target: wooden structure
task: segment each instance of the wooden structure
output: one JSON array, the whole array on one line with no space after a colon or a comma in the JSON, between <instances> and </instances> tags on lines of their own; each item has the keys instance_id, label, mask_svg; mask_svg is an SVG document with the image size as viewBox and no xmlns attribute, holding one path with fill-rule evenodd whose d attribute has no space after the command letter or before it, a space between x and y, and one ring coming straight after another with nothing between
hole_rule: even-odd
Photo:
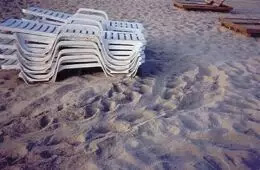
<instances>
[{"instance_id":1,"label":"wooden structure","mask_svg":"<svg viewBox=\"0 0 260 170\"><path fill-rule=\"evenodd\" d=\"M221 25L227 27L227 28L237 32L239 32L247 36L254 37L260 37L260 19L236 18L220 18Z\"/></svg>"},{"instance_id":2,"label":"wooden structure","mask_svg":"<svg viewBox=\"0 0 260 170\"><path fill-rule=\"evenodd\" d=\"M207 2L199 1L191 1L193 2L189 1L177 1L173 0L174 6L180 8L187 10L200 11L204 11L221 12L229 12L234 9L233 8L229 6L226 5L216 6L205 3Z\"/></svg>"}]
</instances>

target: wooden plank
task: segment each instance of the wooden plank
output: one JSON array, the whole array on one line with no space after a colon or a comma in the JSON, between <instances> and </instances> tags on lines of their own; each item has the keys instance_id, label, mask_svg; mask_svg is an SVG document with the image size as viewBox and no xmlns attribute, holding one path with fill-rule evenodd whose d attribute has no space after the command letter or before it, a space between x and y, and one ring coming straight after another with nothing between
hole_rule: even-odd
<instances>
[{"instance_id":1,"label":"wooden plank","mask_svg":"<svg viewBox=\"0 0 260 170\"><path fill-rule=\"evenodd\" d=\"M221 18L219 19L226 20L230 20L235 21L233 20L244 21L249 21L253 22L256 21L256 22L260 21L260 19L244 18Z\"/></svg>"},{"instance_id":2,"label":"wooden plank","mask_svg":"<svg viewBox=\"0 0 260 170\"><path fill-rule=\"evenodd\" d=\"M180 8L187 10L204 11L222 12L229 12L234 9L233 8L229 6L225 5L219 6L215 6L211 5L201 2L197 2L181 1L177 1L173 0L174 6Z\"/></svg>"},{"instance_id":3,"label":"wooden plank","mask_svg":"<svg viewBox=\"0 0 260 170\"><path fill-rule=\"evenodd\" d=\"M259 22L255 22L260 20L256 19L247 19L249 20L238 18L221 18L219 19L221 23L221 24L229 29L234 31L239 32L247 36L256 37L260 37L260 26ZM253 22L250 22L251 21Z\"/></svg>"},{"instance_id":4,"label":"wooden plank","mask_svg":"<svg viewBox=\"0 0 260 170\"><path fill-rule=\"evenodd\" d=\"M206 1L190 1L180 0L182 1L179 0L177 1L173 1L175 2L182 5L208 5L204 2Z\"/></svg>"},{"instance_id":5,"label":"wooden plank","mask_svg":"<svg viewBox=\"0 0 260 170\"><path fill-rule=\"evenodd\" d=\"M260 35L260 25L254 25L240 24L241 27L247 30L247 32L252 34L257 33L259 33Z\"/></svg>"},{"instance_id":6,"label":"wooden plank","mask_svg":"<svg viewBox=\"0 0 260 170\"><path fill-rule=\"evenodd\" d=\"M260 22L260 19L256 19L246 18L221 18L219 19L224 21L239 22L245 22L256 23Z\"/></svg>"},{"instance_id":7,"label":"wooden plank","mask_svg":"<svg viewBox=\"0 0 260 170\"><path fill-rule=\"evenodd\" d=\"M232 18L225 18L224 21L227 21L238 24L247 24L256 25L260 25L260 19L249 19L235 18L230 19Z\"/></svg>"},{"instance_id":8,"label":"wooden plank","mask_svg":"<svg viewBox=\"0 0 260 170\"><path fill-rule=\"evenodd\" d=\"M222 26L226 26L225 27L236 32L239 32L247 36L249 36L251 35L247 33L247 30L242 27L238 27L240 26L229 21L223 21L221 22Z\"/></svg>"}]
</instances>

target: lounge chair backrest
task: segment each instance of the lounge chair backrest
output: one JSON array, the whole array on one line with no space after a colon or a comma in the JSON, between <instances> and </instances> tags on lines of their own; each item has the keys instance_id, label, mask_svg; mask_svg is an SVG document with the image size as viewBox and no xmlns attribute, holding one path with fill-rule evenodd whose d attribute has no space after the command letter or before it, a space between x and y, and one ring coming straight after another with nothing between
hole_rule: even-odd
<instances>
[{"instance_id":1,"label":"lounge chair backrest","mask_svg":"<svg viewBox=\"0 0 260 170\"><path fill-rule=\"evenodd\" d=\"M58 26L44 23L40 23L36 21L26 20L12 19L8 19L1 23L0 24L0 29L1 31L23 33L35 35L51 37L54 37L61 33L72 33L76 36L81 35L79 34L97 35L101 35L102 30L101 30L99 26L91 25L86 25L71 23L73 24L65 24L61 26Z\"/></svg>"},{"instance_id":2,"label":"lounge chair backrest","mask_svg":"<svg viewBox=\"0 0 260 170\"><path fill-rule=\"evenodd\" d=\"M36 21L27 20L13 19L8 19L1 23L0 24L0 30L10 32L19 32L33 34L48 36L52 36L58 33L59 31L58 27L54 25L44 23L40 23Z\"/></svg>"},{"instance_id":3,"label":"lounge chair backrest","mask_svg":"<svg viewBox=\"0 0 260 170\"><path fill-rule=\"evenodd\" d=\"M103 25L98 21L96 20L91 19L82 14L76 14L74 15L67 20L66 23L82 24L87 25L92 25L96 26L101 30L103 31L104 29Z\"/></svg>"},{"instance_id":4,"label":"lounge chair backrest","mask_svg":"<svg viewBox=\"0 0 260 170\"><path fill-rule=\"evenodd\" d=\"M52 19L56 19L57 17L61 20L66 21L66 19L67 19L73 15L71 14L60 12L55 11L47 9L44 9L36 7L29 7L28 9L24 9L22 10L24 14L25 13L26 13L34 15L39 16L39 14L41 14L47 16L48 16L48 18Z\"/></svg>"},{"instance_id":5,"label":"lounge chair backrest","mask_svg":"<svg viewBox=\"0 0 260 170\"><path fill-rule=\"evenodd\" d=\"M22 9L23 13L38 16L44 19L45 18L50 19L57 20L57 17L60 21L65 22L66 22L67 19L73 16L73 15L74 14L71 14L60 12L55 11L47 9L44 9L35 7L31 7L27 9ZM108 20L108 18L107 14L103 11L96 10L84 8L80 8L74 15L76 14L81 14L90 17L91 19L95 19L101 22L103 22L106 20Z\"/></svg>"}]
</instances>

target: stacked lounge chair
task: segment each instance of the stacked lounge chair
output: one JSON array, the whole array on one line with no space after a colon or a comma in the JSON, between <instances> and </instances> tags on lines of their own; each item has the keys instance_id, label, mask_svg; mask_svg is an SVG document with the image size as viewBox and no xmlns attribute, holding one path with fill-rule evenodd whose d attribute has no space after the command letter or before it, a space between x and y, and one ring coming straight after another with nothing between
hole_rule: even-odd
<instances>
[{"instance_id":1,"label":"stacked lounge chair","mask_svg":"<svg viewBox=\"0 0 260 170\"><path fill-rule=\"evenodd\" d=\"M43 9L35 7L31 7L27 9L23 9L23 13L29 17L35 20L40 20L43 22L55 24L60 25L70 22L71 17L72 18L76 18L78 19L83 18L87 18L95 20L100 22L105 31L123 31L127 32L140 31L142 32L144 29L143 25L139 23L133 22L113 21L108 18L107 14L103 11L91 9L82 8L80 9L74 14L65 13L47 9Z\"/></svg>"},{"instance_id":2,"label":"stacked lounge chair","mask_svg":"<svg viewBox=\"0 0 260 170\"><path fill-rule=\"evenodd\" d=\"M143 33L143 28L140 23L113 21L109 21L107 15L102 11L86 9L80 9L76 14L72 15L61 13L43 9L35 8L24 10L26 14L30 11L34 11L35 16L33 20L21 19L8 19L0 24L1 36L4 40L0 47L2 50L2 55L0 55L0 64L2 69L16 69L20 70L19 76L23 78L28 83L44 81L55 81L58 73L62 70L67 69L96 67L101 67L105 74L109 76L116 74L125 74L129 76L134 76L139 66L143 63L145 58L144 54L144 50L146 43ZM54 18L65 18L63 21ZM47 17L53 13L56 14L51 17ZM47 16L42 17L43 13ZM38 13L34 10L37 9Z\"/></svg>"}]
</instances>

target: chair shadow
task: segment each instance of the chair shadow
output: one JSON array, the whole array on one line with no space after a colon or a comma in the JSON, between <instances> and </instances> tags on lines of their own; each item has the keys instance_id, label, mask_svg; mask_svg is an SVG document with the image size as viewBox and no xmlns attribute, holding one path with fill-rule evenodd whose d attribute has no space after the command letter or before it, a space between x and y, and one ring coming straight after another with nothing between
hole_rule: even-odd
<instances>
[{"instance_id":1,"label":"chair shadow","mask_svg":"<svg viewBox=\"0 0 260 170\"><path fill-rule=\"evenodd\" d=\"M145 52L145 57L146 55L145 62L140 66L138 70L137 75L142 78L154 76L159 75L162 71L161 66L163 63L163 61L156 60L156 56L157 56L156 52L150 49L146 49Z\"/></svg>"},{"instance_id":2,"label":"chair shadow","mask_svg":"<svg viewBox=\"0 0 260 170\"><path fill-rule=\"evenodd\" d=\"M58 82L63 81L69 78L76 76L88 75L92 75L96 73L100 73L104 71L100 68L98 67L94 67L96 68L86 68L76 69L64 70L58 73L56 81Z\"/></svg>"}]
</instances>

